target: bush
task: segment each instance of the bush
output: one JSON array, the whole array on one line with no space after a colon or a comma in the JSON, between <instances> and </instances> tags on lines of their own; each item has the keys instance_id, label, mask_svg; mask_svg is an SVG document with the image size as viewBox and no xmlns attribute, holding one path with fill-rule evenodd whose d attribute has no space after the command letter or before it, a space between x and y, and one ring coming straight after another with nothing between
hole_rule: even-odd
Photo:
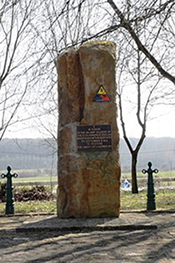
<instances>
[{"instance_id":1,"label":"bush","mask_svg":"<svg viewBox=\"0 0 175 263\"><path fill-rule=\"evenodd\" d=\"M47 190L44 186L35 186L30 189L24 188L22 188L16 189L14 193L15 201L19 202L24 201L25 201L40 200L38 201L46 200L48 201L53 199L53 194L52 194L48 191Z\"/></svg>"},{"instance_id":2,"label":"bush","mask_svg":"<svg viewBox=\"0 0 175 263\"><path fill-rule=\"evenodd\" d=\"M6 183L0 183L0 200L1 202L5 202L6 198Z\"/></svg>"},{"instance_id":3,"label":"bush","mask_svg":"<svg viewBox=\"0 0 175 263\"><path fill-rule=\"evenodd\" d=\"M53 199L53 194L52 194L43 186L35 186L31 188L23 187L21 187L15 188L14 193L14 197L15 201L19 202L24 201L24 202L27 201L39 200L40 201L44 200L48 201ZM6 184L1 183L0 186L0 200L1 202L5 202L6 200Z\"/></svg>"}]
</instances>

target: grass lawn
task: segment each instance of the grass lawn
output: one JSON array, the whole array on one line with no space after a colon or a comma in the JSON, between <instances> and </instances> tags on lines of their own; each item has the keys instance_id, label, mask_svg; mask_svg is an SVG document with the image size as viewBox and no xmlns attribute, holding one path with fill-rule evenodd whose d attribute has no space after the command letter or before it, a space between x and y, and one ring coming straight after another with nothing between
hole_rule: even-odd
<instances>
[{"instance_id":1,"label":"grass lawn","mask_svg":"<svg viewBox=\"0 0 175 263\"><path fill-rule=\"evenodd\" d=\"M35 201L19 202L15 202L14 207L15 205L15 212L18 213L23 213L23 214L35 212L41 213L42 212L48 213L52 212L56 213L56 200L52 200L54 201ZM121 191L121 210L127 211L128 210L146 210L147 206L147 193L146 191L142 191L138 194L132 194L131 192ZM172 190L167 189L163 190L160 190L154 194L156 194L156 209L159 210L175 210L175 190ZM5 208L5 203L0 203L0 214L4 214Z\"/></svg>"},{"instance_id":2,"label":"grass lawn","mask_svg":"<svg viewBox=\"0 0 175 263\"><path fill-rule=\"evenodd\" d=\"M121 210L146 210L147 208L147 193L146 191L142 191L137 194L132 194L131 192L121 191ZM155 193L156 197L155 196L156 205L156 209L159 210L169 210L174 209L175 211L175 190L171 189L166 189L164 190L160 190Z\"/></svg>"},{"instance_id":3,"label":"grass lawn","mask_svg":"<svg viewBox=\"0 0 175 263\"><path fill-rule=\"evenodd\" d=\"M56 212L56 200L52 200L54 201L35 201L19 202L15 202L14 205L15 209L15 213L20 213L24 214L31 213L49 213ZM0 203L0 214L4 214L5 212L5 203Z\"/></svg>"}]
</instances>

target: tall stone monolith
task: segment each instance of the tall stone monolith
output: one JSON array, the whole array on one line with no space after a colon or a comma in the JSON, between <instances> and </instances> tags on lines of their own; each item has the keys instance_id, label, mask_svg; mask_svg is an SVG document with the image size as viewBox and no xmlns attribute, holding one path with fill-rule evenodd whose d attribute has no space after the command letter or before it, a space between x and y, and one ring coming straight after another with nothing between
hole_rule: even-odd
<instances>
[{"instance_id":1,"label":"tall stone monolith","mask_svg":"<svg viewBox=\"0 0 175 263\"><path fill-rule=\"evenodd\" d=\"M59 57L57 62L58 82L59 104L58 151L58 196L57 205L58 217L64 218L75 217L118 217L120 205L120 168L118 148L119 148L119 135L116 121L117 117L115 68L116 62L116 47L113 42L103 41L94 41L85 43L78 49L70 49L66 51Z\"/></svg>"}]
</instances>

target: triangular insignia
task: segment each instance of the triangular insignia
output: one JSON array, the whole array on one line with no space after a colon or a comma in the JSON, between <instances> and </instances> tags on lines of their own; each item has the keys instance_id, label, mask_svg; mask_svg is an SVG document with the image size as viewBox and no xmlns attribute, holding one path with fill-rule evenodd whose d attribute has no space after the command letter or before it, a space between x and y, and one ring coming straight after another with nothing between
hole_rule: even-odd
<instances>
[{"instance_id":1,"label":"triangular insignia","mask_svg":"<svg viewBox=\"0 0 175 263\"><path fill-rule=\"evenodd\" d=\"M96 94L93 100L95 102L107 102L111 101L110 97L108 96L103 86L101 85L98 89Z\"/></svg>"},{"instance_id":2,"label":"triangular insignia","mask_svg":"<svg viewBox=\"0 0 175 263\"><path fill-rule=\"evenodd\" d=\"M97 94L105 95L106 93L106 92L103 87L104 86L100 86L100 87L97 92Z\"/></svg>"}]
</instances>

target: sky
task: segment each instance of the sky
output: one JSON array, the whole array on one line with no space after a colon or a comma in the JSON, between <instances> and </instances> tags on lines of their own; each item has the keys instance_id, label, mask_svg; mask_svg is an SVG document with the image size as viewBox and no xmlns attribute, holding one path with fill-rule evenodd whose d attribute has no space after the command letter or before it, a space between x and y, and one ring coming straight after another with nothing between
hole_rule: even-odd
<instances>
[{"instance_id":1,"label":"sky","mask_svg":"<svg viewBox=\"0 0 175 263\"><path fill-rule=\"evenodd\" d=\"M147 137L175 137L175 121L174 123L175 117L175 112L171 112L165 116L154 120L149 122L148 125Z\"/></svg>"},{"instance_id":2,"label":"sky","mask_svg":"<svg viewBox=\"0 0 175 263\"><path fill-rule=\"evenodd\" d=\"M157 110L155 110L155 118L147 122L147 126L146 137L175 137L175 106L173 109L172 107L166 110L162 107ZM9 131L5 134L4 138L44 138L49 136L49 134L43 129L38 130L36 125L34 129L32 121L28 121L25 123L18 123L18 124L11 127ZM126 119L127 136L130 137L139 138L140 136L141 131L138 127L137 129L135 124L133 119L129 114ZM118 117L118 121L117 119L120 135L121 138L122 136L121 126L120 124L120 120ZM55 128L55 135L56 133L56 126Z\"/></svg>"},{"instance_id":3,"label":"sky","mask_svg":"<svg viewBox=\"0 0 175 263\"><path fill-rule=\"evenodd\" d=\"M154 113L155 118L151 119L147 122L146 136L149 137L175 137L175 106L173 110L172 106L171 108L164 109L166 108L162 107L160 108L155 110L155 115ZM130 138L131 137L139 138L141 130L139 128L135 128L137 127L132 117L128 116L126 123L127 134ZM118 118L118 124L120 131L120 121ZM122 134L121 130L120 133L121 134Z\"/></svg>"},{"instance_id":4,"label":"sky","mask_svg":"<svg viewBox=\"0 0 175 263\"><path fill-rule=\"evenodd\" d=\"M164 111L164 108L162 108L156 111L154 115L156 118L153 119L148 122L146 136L149 137L175 137L175 127L174 123L175 109L171 108ZM9 128L4 137L9 138L39 138L48 137L49 135L44 129L42 130L38 130L36 124L34 128L33 125L32 121L28 121L26 122L21 124L20 122L17 124ZM134 122L134 117L132 117L129 113L126 117L126 119L127 133L128 137L134 137L138 138L140 136L140 132L139 128L136 128L136 124ZM103 12L101 12L98 17L99 21L102 16L103 18ZM118 119L118 125L120 131L121 127L119 117ZM104 23L103 23L99 25L101 25L102 28L104 25ZM54 127L55 133L56 135L56 131L55 127ZM46 37L50 36L48 33ZM122 132L120 132L121 136L122 138ZM63 19L63 23L64 25L64 21ZM44 30L44 34L45 36L45 32ZM56 31L57 33L60 31ZM52 125L51 123L50 128ZM33 64L33 59L32 62ZM57 120L56 123L57 125Z\"/></svg>"}]
</instances>

